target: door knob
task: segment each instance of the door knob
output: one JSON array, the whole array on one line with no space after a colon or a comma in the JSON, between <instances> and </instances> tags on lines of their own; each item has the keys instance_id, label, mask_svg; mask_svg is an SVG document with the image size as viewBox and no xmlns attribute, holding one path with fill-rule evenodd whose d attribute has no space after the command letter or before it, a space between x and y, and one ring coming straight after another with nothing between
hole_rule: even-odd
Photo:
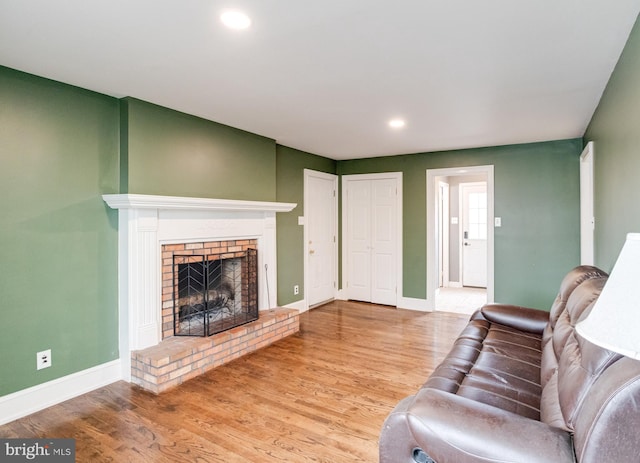
<instances>
[{"instance_id":1,"label":"door knob","mask_svg":"<svg viewBox=\"0 0 640 463\"><path fill-rule=\"evenodd\" d=\"M470 246L470 245L467 241L466 243L465 241L464 246Z\"/></svg>"},{"instance_id":2,"label":"door knob","mask_svg":"<svg viewBox=\"0 0 640 463\"><path fill-rule=\"evenodd\" d=\"M310 249L309 252L310 255L312 255L316 252L315 251Z\"/></svg>"}]
</instances>

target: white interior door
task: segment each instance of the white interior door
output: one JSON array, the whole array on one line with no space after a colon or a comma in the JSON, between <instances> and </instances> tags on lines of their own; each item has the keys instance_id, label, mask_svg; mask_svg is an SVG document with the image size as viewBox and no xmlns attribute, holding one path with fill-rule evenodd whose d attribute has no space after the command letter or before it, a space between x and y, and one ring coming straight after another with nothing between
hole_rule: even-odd
<instances>
[{"instance_id":1,"label":"white interior door","mask_svg":"<svg viewBox=\"0 0 640 463\"><path fill-rule=\"evenodd\" d=\"M371 302L388 305L396 305L396 206L396 179L371 180L372 198L372 210L373 214L371 227L373 232L371 236L372 247L371 251L372 257L371 275L372 279L372 287Z\"/></svg>"},{"instance_id":2,"label":"white interior door","mask_svg":"<svg viewBox=\"0 0 640 463\"><path fill-rule=\"evenodd\" d=\"M335 298L336 286L336 272L337 250L336 238L337 232L337 199L336 195L337 183L337 176L309 170L305 170L305 230L307 265L305 291L308 305L312 306Z\"/></svg>"},{"instance_id":3,"label":"white interior door","mask_svg":"<svg viewBox=\"0 0 640 463\"><path fill-rule=\"evenodd\" d=\"M372 205L370 180L352 180L347 182L348 238L347 244L348 248L347 278L348 292L348 298L363 301L371 301L371 280L372 244L371 213Z\"/></svg>"},{"instance_id":4,"label":"white interior door","mask_svg":"<svg viewBox=\"0 0 640 463\"><path fill-rule=\"evenodd\" d=\"M461 184L462 210L463 221L462 232L462 286L487 287L487 282L487 189L486 182Z\"/></svg>"},{"instance_id":5,"label":"white interior door","mask_svg":"<svg viewBox=\"0 0 640 463\"><path fill-rule=\"evenodd\" d=\"M351 299L388 305L397 305L398 257L398 180L395 175L387 178L380 178L376 174L366 175L343 176L344 199L346 212L345 234L346 252L346 282L347 298Z\"/></svg>"}]
</instances>

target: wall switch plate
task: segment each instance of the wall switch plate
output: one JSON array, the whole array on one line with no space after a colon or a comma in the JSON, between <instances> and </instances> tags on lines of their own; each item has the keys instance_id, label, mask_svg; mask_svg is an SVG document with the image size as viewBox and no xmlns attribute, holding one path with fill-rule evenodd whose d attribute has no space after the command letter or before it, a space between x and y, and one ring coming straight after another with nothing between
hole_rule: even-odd
<instances>
[{"instance_id":1,"label":"wall switch plate","mask_svg":"<svg viewBox=\"0 0 640 463\"><path fill-rule=\"evenodd\" d=\"M48 349L48 350L37 352L37 370L50 367L52 365L51 350L52 349Z\"/></svg>"},{"instance_id":2,"label":"wall switch plate","mask_svg":"<svg viewBox=\"0 0 640 463\"><path fill-rule=\"evenodd\" d=\"M495 227L501 227L501 217L495 217L494 219L494 223Z\"/></svg>"},{"instance_id":3,"label":"wall switch plate","mask_svg":"<svg viewBox=\"0 0 640 463\"><path fill-rule=\"evenodd\" d=\"M298 225L304 225L304 216L298 216Z\"/></svg>"},{"instance_id":4,"label":"wall switch plate","mask_svg":"<svg viewBox=\"0 0 640 463\"><path fill-rule=\"evenodd\" d=\"M451 217L451 223L452 225L456 225L460 222L459 221L458 217Z\"/></svg>"}]
</instances>

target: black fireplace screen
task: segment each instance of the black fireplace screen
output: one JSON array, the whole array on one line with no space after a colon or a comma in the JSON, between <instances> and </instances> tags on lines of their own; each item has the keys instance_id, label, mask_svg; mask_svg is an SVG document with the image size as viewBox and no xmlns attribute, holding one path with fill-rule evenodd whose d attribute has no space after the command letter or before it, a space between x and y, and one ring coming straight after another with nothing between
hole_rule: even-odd
<instances>
[{"instance_id":1,"label":"black fireplace screen","mask_svg":"<svg viewBox=\"0 0 640 463\"><path fill-rule=\"evenodd\" d=\"M174 336L209 336L258 319L258 280L257 250L249 249L241 253L233 253L233 257L222 257L218 255L185 255L173 254L174 287L173 294Z\"/></svg>"}]
</instances>

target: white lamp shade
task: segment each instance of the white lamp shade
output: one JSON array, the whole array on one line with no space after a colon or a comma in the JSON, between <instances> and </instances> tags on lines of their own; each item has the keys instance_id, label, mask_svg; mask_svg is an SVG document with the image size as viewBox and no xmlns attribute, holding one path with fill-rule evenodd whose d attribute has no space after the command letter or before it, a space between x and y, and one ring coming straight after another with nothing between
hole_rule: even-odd
<instances>
[{"instance_id":1,"label":"white lamp shade","mask_svg":"<svg viewBox=\"0 0 640 463\"><path fill-rule=\"evenodd\" d=\"M635 359L640 359L640 233L629 233L615 265L598 299L588 316L582 321L576 325L577 332L583 337L593 343L607 349Z\"/></svg>"}]
</instances>

